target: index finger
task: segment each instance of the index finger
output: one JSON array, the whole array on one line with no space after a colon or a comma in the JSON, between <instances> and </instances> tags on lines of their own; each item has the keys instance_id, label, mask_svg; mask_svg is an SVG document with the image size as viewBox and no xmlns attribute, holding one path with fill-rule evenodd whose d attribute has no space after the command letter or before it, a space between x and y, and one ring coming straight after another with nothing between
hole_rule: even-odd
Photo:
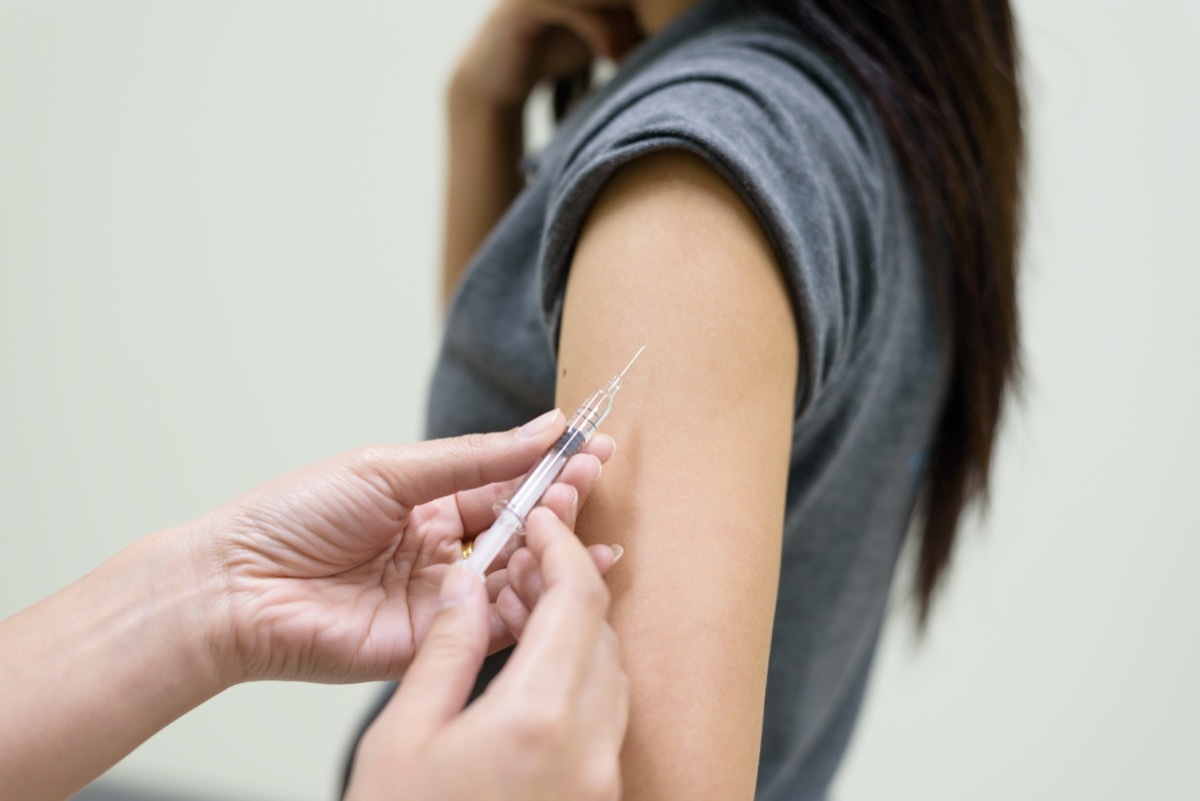
<instances>
[{"instance_id":1,"label":"index finger","mask_svg":"<svg viewBox=\"0 0 1200 801\"><path fill-rule=\"evenodd\" d=\"M455 497L465 532L474 537L493 523L497 516L496 505L511 498L523 481L522 477L510 481L458 492ZM555 481L573 486L579 494L579 503L581 507L599 476L602 467L614 453L615 445L611 437L601 433L586 443L580 452L570 457L562 473Z\"/></svg>"},{"instance_id":2,"label":"index finger","mask_svg":"<svg viewBox=\"0 0 1200 801\"><path fill-rule=\"evenodd\" d=\"M572 696L583 683L599 640L609 602L609 594L591 555L569 529L548 509L538 508L531 513L527 522L527 546L540 563L545 588L525 627L521 640L498 681L534 689L541 697Z\"/></svg>"},{"instance_id":3,"label":"index finger","mask_svg":"<svg viewBox=\"0 0 1200 801\"><path fill-rule=\"evenodd\" d=\"M562 432L566 424L564 415L557 408L515 430L486 434L474 434L401 446L378 446L361 451L351 467L368 479L383 482L397 502L411 506L464 490L516 478L529 469Z\"/></svg>"}]
</instances>

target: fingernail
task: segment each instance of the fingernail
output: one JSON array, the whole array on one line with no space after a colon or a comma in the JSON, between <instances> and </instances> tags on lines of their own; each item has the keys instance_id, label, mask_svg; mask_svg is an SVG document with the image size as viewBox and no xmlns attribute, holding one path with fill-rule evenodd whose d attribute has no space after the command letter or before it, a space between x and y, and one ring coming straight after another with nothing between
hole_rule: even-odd
<instances>
[{"instance_id":1,"label":"fingernail","mask_svg":"<svg viewBox=\"0 0 1200 801\"><path fill-rule=\"evenodd\" d=\"M614 565L620 560L626 550L620 544L613 544L609 546L613 552L613 563Z\"/></svg>"},{"instance_id":2,"label":"fingernail","mask_svg":"<svg viewBox=\"0 0 1200 801\"><path fill-rule=\"evenodd\" d=\"M559 409L553 409L521 426L518 432L520 437L527 438L536 436L549 428L556 421L559 414Z\"/></svg>"},{"instance_id":3,"label":"fingernail","mask_svg":"<svg viewBox=\"0 0 1200 801\"><path fill-rule=\"evenodd\" d=\"M473 590L474 585L480 583L480 577L464 563L455 563L449 567L442 584L439 596L439 607L444 608L462 603L469 597Z\"/></svg>"}]
</instances>

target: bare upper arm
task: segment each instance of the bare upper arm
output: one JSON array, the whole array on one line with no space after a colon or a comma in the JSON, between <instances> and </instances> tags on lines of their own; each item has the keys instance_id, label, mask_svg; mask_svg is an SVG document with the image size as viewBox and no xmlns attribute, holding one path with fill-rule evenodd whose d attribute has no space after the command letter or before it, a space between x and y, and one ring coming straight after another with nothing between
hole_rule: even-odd
<instances>
[{"instance_id":1,"label":"bare upper arm","mask_svg":"<svg viewBox=\"0 0 1200 801\"><path fill-rule=\"evenodd\" d=\"M607 183L581 234L567 285L559 349L558 404L569 410L620 368L643 343L647 350L628 376L606 428L619 446L581 517L578 530L585 541L623 544L627 555L609 575L614 601L610 617L621 638L633 692L630 728L623 759L626 799L750 799L756 775L769 644L775 600L798 357L794 319L785 284L768 240L735 191L698 156L668 150L633 162Z\"/></svg>"}]
</instances>

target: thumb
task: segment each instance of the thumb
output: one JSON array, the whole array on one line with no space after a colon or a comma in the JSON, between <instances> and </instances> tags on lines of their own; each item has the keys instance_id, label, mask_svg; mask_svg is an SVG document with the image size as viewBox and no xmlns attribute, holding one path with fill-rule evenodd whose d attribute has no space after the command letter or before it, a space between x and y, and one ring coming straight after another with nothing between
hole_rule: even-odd
<instances>
[{"instance_id":1,"label":"thumb","mask_svg":"<svg viewBox=\"0 0 1200 801\"><path fill-rule=\"evenodd\" d=\"M486 654L489 640L489 614L487 593L479 576L460 562L449 567L443 580L439 598L440 607L426 636L392 700L383 714L407 735L423 739L458 714L464 707Z\"/></svg>"}]
</instances>

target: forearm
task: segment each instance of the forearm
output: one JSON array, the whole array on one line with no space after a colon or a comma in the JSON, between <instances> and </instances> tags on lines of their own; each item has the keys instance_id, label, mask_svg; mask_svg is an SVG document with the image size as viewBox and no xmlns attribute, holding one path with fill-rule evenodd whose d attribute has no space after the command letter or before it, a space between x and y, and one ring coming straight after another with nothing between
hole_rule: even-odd
<instances>
[{"instance_id":1,"label":"forearm","mask_svg":"<svg viewBox=\"0 0 1200 801\"><path fill-rule=\"evenodd\" d=\"M442 303L449 302L468 263L482 242L519 192L522 184L519 166L523 148L522 107L487 103L458 79L451 82L447 100L448 139L443 239Z\"/></svg>"},{"instance_id":2,"label":"forearm","mask_svg":"<svg viewBox=\"0 0 1200 801\"><path fill-rule=\"evenodd\" d=\"M204 576L182 546L186 531L175 530L161 533L134 544L76 583L0 624L0 783L7 797L26 799L64 799L128 754L152 734L224 688L220 658L210 645L216 641L211 622L216 576Z\"/></svg>"}]
</instances>

